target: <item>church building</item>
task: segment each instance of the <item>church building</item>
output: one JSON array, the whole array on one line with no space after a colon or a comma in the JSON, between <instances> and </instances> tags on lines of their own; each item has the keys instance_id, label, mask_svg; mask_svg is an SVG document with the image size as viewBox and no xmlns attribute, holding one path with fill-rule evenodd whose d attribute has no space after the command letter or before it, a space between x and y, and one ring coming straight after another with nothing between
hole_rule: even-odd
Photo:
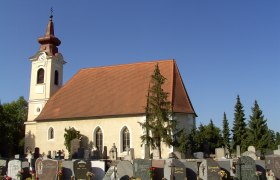
<instances>
[{"instance_id":1,"label":"church building","mask_svg":"<svg viewBox=\"0 0 280 180\"><path fill-rule=\"evenodd\" d=\"M61 150L63 150L68 153L64 145L64 138L65 128L73 127L77 130L84 136L88 138L88 143L97 149L108 154L111 147L114 143L118 153L118 157L125 157L127 148L134 148L135 158L143 158L145 154L145 148L141 144L140 136L145 133L139 123L146 121L145 109L147 102L148 89L154 69L157 63L161 73L166 79L165 83L163 87L164 91L169 93L168 99L172 105L173 116L169 119L177 122L176 132L186 130L188 134L195 125L196 114L185 87L175 60L164 60L98 67L80 69L67 83L63 85L63 66L66 62L57 47L62 43L54 34L54 26L52 16L50 16L45 35L37 39L41 48L34 56L30 57L31 65L31 73L28 118L26 123L25 148L34 151L34 147L39 147L41 154ZM173 152L177 149L173 147L162 146L162 157L167 158L169 153Z\"/></svg>"}]
</instances>

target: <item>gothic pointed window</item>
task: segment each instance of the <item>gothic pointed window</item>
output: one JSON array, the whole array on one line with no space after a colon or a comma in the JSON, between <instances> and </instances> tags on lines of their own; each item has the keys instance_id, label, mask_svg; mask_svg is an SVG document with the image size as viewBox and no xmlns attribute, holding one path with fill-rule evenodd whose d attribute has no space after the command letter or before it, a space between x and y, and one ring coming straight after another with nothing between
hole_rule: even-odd
<instances>
[{"instance_id":1,"label":"gothic pointed window","mask_svg":"<svg viewBox=\"0 0 280 180\"><path fill-rule=\"evenodd\" d=\"M37 71L37 84L41 84L44 83L44 70L45 69L41 68Z\"/></svg>"},{"instance_id":2,"label":"gothic pointed window","mask_svg":"<svg viewBox=\"0 0 280 180\"><path fill-rule=\"evenodd\" d=\"M100 127L99 126L95 132L95 139L96 147L98 151L102 152L103 144L103 135L102 131Z\"/></svg>"},{"instance_id":3,"label":"gothic pointed window","mask_svg":"<svg viewBox=\"0 0 280 180\"><path fill-rule=\"evenodd\" d=\"M122 132L122 150L125 151L129 148L130 148L130 133L127 127L125 127Z\"/></svg>"},{"instance_id":4,"label":"gothic pointed window","mask_svg":"<svg viewBox=\"0 0 280 180\"><path fill-rule=\"evenodd\" d=\"M56 85L60 84L59 83L59 74L57 70L55 70L54 83Z\"/></svg>"},{"instance_id":5,"label":"gothic pointed window","mask_svg":"<svg viewBox=\"0 0 280 180\"><path fill-rule=\"evenodd\" d=\"M48 131L48 140L54 139L54 130L51 126Z\"/></svg>"}]
</instances>

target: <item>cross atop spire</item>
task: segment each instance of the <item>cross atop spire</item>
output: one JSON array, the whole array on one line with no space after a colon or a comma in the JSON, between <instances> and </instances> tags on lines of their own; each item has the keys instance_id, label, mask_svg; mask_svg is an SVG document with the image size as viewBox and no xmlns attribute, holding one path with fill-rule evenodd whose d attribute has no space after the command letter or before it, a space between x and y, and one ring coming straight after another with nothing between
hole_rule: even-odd
<instances>
[{"instance_id":1,"label":"cross atop spire","mask_svg":"<svg viewBox=\"0 0 280 180\"><path fill-rule=\"evenodd\" d=\"M40 51L43 51L50 55L54 55L59 52L57 46L59 46L61 42L56 36L55 38L54 31L54 24L52 19L53 17L53 10L51 7L51 13L49 21L47 27L46 31L45 36L38 38L38 42L41 44Z\"/></svg>"}]
</instances>

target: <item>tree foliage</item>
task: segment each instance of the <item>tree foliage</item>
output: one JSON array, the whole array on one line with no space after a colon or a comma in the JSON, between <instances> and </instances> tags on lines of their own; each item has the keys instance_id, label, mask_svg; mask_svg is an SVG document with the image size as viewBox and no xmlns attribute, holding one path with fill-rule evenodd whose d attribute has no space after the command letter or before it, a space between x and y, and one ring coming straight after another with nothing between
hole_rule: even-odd
<instances>
[{"instance_id":1,"label":"tree foliage","mask_svg":"<svg viewBox=\"0 0 280 180\"><path fill-rule=\"evenodd\" d=\"M145 109L146 113L146 122L139 122L139 123L146 133L140 137L143 145L145 143L153 149L158 149L159 153L159 157L161 158L161 142L162 142L169 146L172 144L173 140L171 131L175 130L176 125L174 120L169 120L172 116L172 112L171 105L170 101L168 101L168 93L164 91L162 87L166 80L166 78L160 74L160 70L158 65L156 63L153 75L151 77L151 83L150 81L151 86L149 87L147 99L147 105Z\"/></svg>"},{"instance_id":2,"label":"tree foliage","mask_svg":"<svg viewBox=\"0 0 280 180\"><path fill-rule=\"evenodd\" d=\"M1 133L0 131L1 136L0 145L0 154L5 157L10 157L15 154L23 154L24 150L24 143L20 143L24 140L25 130L24 123L27 119L28 104L26 100L21 96L15 101L1 105L0 106L0 127Z\"/></svg>"},{"instance_id":3,"label":"tree foliage","mask_svg":"<svg viewBox=\"0 0 280 180\"><path fill-rule=\"evenodd\" d=\"M80 133L81 132L77 130L73 127L69 127L67 130L65 127L64 140L65 138L64 144L66 148L68 151L69 152L70 152L71 146L71 140L76 139L74 138L79 138L81 137Z\"/></svg>"},{"instance_id":4,"label":"tree foliage","mask_svg":"<svg viewBox=\"0 0 280 180\"><path fill-rule=\"evenodd\" d=\"M232 132L233 134L233 149L236 149L236 146L239 145L240 145L242 151L244 151L246 148L246 144L244 140L246 139L246 127L245 116L243 106L240 99L239 94L237 97L237 101L235 107L234 119Z\"/></svg>"},{"instance_id":5,"label":"tree foliage","mask_svg":"<svg viewBox=\"0 0 280 180\"><path fill-rule=\"evenodd\" d=\"M224 113L223 118L223 128L222 132L223 136L223 145L226 149L230 149L230 132L229 125L226 115L225 111Z\"/></svg>"},{"instance_id":6,"label":"tree foliage","mask_svg":"<svg viewBox=\"0 0 280 180\"><path fill-rule=\"evenodd\" d=\"M252 114L248 123L247 137L246 142L247 146L253 145L255 147L263 152L268 148L272 148L273 146L273 144L268 143L271 142L272 138L271 134L267 126L267 121L262 113L262 111L259 106L256 100L254 103L254 105L252 108Z\"/></svg>"},{"instance_id":7,"label":"tree foliage","mask_svg":"<svg viewBox=\"0 0 280 180\"><path fill-rule=\"evenodd\" d=\"M187 134L185 129L181 129L183 130L181 131L178 139L178 148L179 152L184 153L182 154L186 154L187 150L189 149L190 141L189 136Z\"/></svg>"}]
</instances>

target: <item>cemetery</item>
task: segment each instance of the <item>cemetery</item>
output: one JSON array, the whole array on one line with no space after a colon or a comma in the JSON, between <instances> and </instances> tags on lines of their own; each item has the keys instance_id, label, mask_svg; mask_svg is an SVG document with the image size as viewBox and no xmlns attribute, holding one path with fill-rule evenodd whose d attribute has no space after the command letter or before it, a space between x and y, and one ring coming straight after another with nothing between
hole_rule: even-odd
<instances>
[{"instance_id":1,"label":"cemetery","mask_svg":"<svg viewBox=\"0 0 280 180\"><path fill-rule=\"evenodd\" d=\"M130 180L134 179L141 180L182 180L186 179L191 180L226 180L230 179L243 180L275 180L280 179L280 145L277 150L267 153L264 157L260 157L258 152L253 146L249 146L247 151L240 153L239 145L235 154L226 157L225 148L217 148L215 154L208 155L204 152L198 152L193 155L193 158L185 159L178 158L175 153L171 153L168 159L151 159L148 154L145 159L134 159L134 148L127 151L129 153L123 158L117 157L117 149L114 144L109 152L107 157L102 156L94 150L83 148L81 142L77 144L77 139L71 140L71 151L69 157L65 157L64 152L59 150L56 152L49 152L49 154L40 154L40 149L38 148L33 152L28 151L23 159L16 154L14 159L0 159L0 179L23 180L77 180L118 180Z\"/></svg>"}]
</instances>

